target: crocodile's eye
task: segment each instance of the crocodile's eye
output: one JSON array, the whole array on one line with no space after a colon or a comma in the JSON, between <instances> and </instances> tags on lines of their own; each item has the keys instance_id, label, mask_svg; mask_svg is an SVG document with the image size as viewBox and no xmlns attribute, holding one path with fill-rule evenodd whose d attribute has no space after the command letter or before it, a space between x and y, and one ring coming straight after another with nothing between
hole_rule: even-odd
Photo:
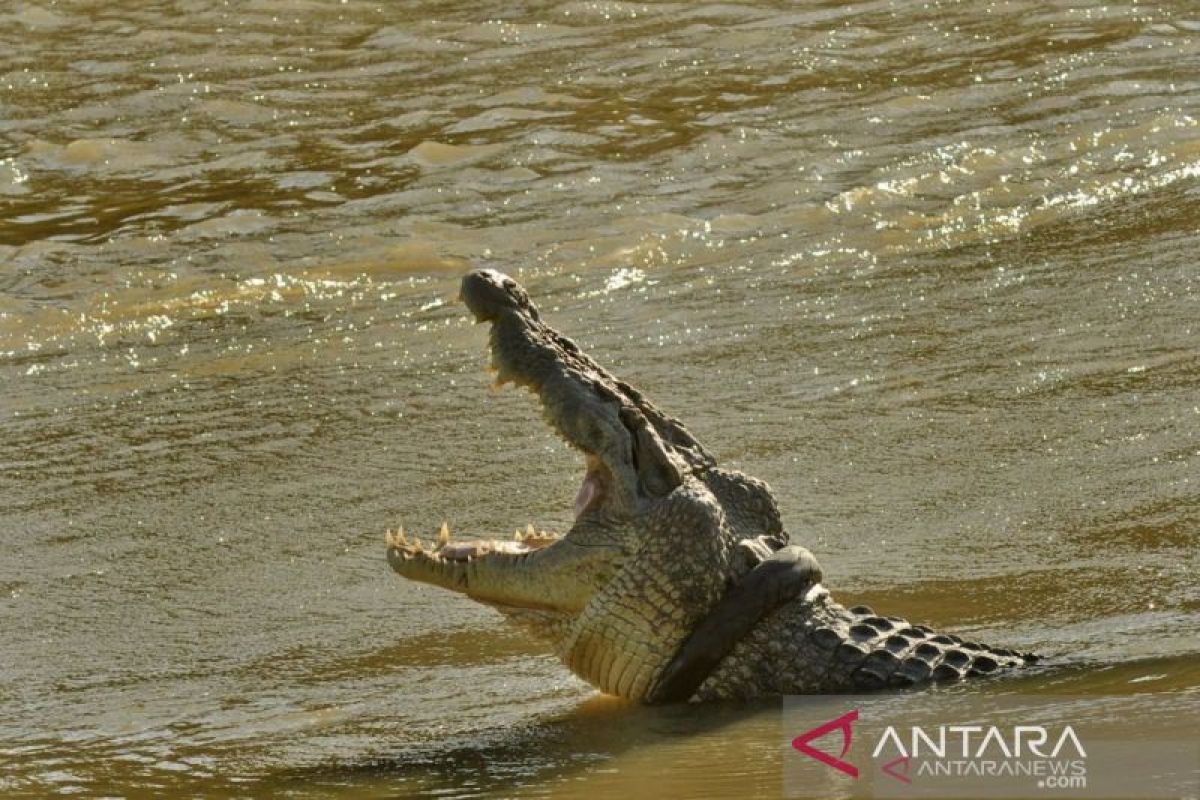
<instances>
[{"instance_id":1,"label":"crocodile's eye","mask_svg":"<svg viewBox=\"0 0 1200 800\"><path fill-rule=\"evenodd\" d=\"M539 319L539 315L528 294L523 287L511 278L505 277L501 284L501 286L516 307L530 314L533 319Z\"/></svg>"}]
</instances>

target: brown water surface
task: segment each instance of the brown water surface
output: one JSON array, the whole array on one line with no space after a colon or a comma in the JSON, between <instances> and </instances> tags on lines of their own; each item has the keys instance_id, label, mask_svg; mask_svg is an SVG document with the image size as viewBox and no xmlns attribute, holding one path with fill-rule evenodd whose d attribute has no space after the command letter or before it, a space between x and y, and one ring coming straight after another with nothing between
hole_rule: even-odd
<instances>
[{"instance_id":1,"label":"brown water surface","mask_svg":"<svg viewBox=\"0 0 1200 800\"><path fill-rule=\"evenodd\" d=\"M722 460L772 484L794 539L814 550L839 596L978 637L1051 654L1065 669L954 690L1134 696L1148 715L1200 694L1200 10L1194 1L1038 0L708 3L160 2L77 2L0 5L0 794L391 796L774 796L781 789L779 704L643 711L595 694L487 608L389 574L381 531L397 522L429 532L446 517L467 533L566 527L581 465L546 429L527 395L486 393L482 332L452 300L461 271L486 262L517 275L540 301L547 318L689 425Z\"/></svg>"}]
</instances>

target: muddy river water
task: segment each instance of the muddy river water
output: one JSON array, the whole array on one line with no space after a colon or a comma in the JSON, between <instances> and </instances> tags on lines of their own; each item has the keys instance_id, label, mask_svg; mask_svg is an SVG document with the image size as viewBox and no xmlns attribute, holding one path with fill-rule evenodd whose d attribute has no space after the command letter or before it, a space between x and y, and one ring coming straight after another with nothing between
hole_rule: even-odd
<instances>
[{"instance_id":1,"label":"muddy river water","mask_svg":"<svg viewBox=\"0 0 1200 800\"><path fill-rule=\"evenodd\" d=\"M722 461L771 483L794 539L814 550L841 599L1060 659L1065 669L946 691L1092 695L1091 714L1112 715L1124 697L1145 714L1197 700L1200 683L1200 8L1193 0L1035 0L705 3L549 2L64 2L0 3L0 795L532 797L779 796L785 742L777 700L737 707L642 710L597 694L486 607L394 577L384 559L383 528L399 523L430 534L444 518L465 535L568 525L582 464L546 427L526 393L488 393L483 333L454 299L459 275L487 263L519 277L554 324L684 422Z\"/></svg>"}]
</instances>

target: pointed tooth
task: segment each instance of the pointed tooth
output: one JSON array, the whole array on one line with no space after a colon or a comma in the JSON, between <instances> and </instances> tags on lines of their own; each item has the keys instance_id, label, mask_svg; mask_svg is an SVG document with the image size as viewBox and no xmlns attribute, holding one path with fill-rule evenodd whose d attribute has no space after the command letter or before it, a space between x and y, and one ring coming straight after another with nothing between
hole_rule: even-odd
<instances>
[{"instance_id":1,"label":"pointed tooth","mask_svg":"<svg viewBox=\"0 0 1200 800\"><path fill-rule=\"evenodd\" d=\"M399 544L407 546L408 542L405 536L403 527L401 524L396 531L396 538Z\"/></svg>"},{"instance_id":2,"label":"pointed tooth","mask_svg":"<svg viewBox=\"0 0 1200 800\"><path fill-rule=\"evenodd\" d=\"M450 534L447 522L444 521L438 533L438 545L441 546L448 544L450 540Z\"/></svg>"},{"instance_id":3,"label":"pointed tooth","mask_svg":"<svg viewBox=\"0 0 1200 800\"><path fill-rule=\"evenodd\" d=\"M518 542L522 541L524 537L520 530L514 530L514 541Z\"/></svg>"},{"instance_id":4,"label":"pointed tooth","mask_svg":"<svg viewBox=\"0 0 1200 800\"><path fill-rule=\"evenodd\" d=\"M397 547L397 541L393 532L390 528L385 531L385 539L386 543L389 548L393 548Z\"/></svg>"},{"instance_id":5,"label":"pointed tooth","mask_svg":"<svg viewBox=\"0 0 1200 800\"><path fill-rule=\"evenodd\" d=\"M532 523L529 523L526 529L525 534L525 539L531 539L536 538L536 532Z\"/></svg>"}]
</instances>

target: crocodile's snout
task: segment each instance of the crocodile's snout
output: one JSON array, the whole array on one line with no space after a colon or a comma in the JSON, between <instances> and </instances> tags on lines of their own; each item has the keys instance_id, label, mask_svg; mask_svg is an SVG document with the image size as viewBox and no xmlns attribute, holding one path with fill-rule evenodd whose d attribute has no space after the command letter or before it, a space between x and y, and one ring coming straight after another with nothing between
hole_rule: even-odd
<instances>
[{"instance_id":1,"label":"crocodile's snout","mask_svg":"<svg viewBox=\"0 0 1200 800\"><path fill-rule=\"evenodd\" d=\"M462 299L480 322L495 321L504 311L524 312L534 319L538 319L538 312L524 289L513 279L495 270L483 269L470 272L462 279L460 293Z\"/></svg>"}]
</instances>

